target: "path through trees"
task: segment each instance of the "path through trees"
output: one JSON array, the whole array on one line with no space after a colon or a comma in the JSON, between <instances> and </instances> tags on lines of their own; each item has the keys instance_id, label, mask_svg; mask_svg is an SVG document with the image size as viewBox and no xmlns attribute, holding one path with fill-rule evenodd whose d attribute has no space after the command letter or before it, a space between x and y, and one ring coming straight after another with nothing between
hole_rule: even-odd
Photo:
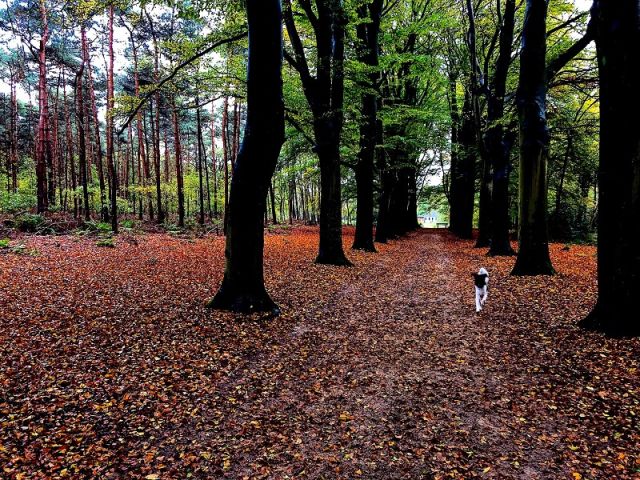
<instances>
[{"instance_id":1,"label":"path through trees","mask_svg":"<svg viewBox=\"0 0 640 480\"><path fill-rule=\"evenodd\" d=\"M96 477L121 476L154 478L230 476L364 478L470 477L483 474L497 478L632 478L637 475L640 435L637 422L639 340L612 340L576 327L595 302L595 248L551 244L551 254L558 276L510 277L514 257L488 257L469 240L457 240L442 231L421 231L380 246L380 254L352 251L355 268L339 268L311 263L317 251L317 228L300 228L289 234L266 235L266 284L284 313L275 321L204 309L202 301L221 278L224 240L218 236L195 240L158 235L117 237L115 249L101 249L88 241L71 237L31 238L26 248L37 248L37 256L0 255L0 351L4 360L0 370L0 462L8 473L51 476L65 468L70 474ZM482 264L491 271L492 281L488 306L480 316L474 313L471 275ZM353 240L353 229L346 229L346 241Z\"/></svg>"}]
</instances>

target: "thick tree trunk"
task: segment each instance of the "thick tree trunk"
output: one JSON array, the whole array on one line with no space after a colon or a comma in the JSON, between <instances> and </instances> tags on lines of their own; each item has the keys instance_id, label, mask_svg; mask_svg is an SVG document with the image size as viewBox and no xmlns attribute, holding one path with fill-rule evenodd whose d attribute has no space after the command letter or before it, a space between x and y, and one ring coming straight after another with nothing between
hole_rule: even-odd
<instances>
[{"instance_id":1,"label":"thick tree trunk","mask_svg":"<svg viewBox=\"0 0 640 480\"><path fill-rule=\"evenodd\" d=\"M390 202L393 189L395 182L395 173L390 166L387 160L385 151L379 148L376 153L376 163L380 177L380 192L378 198L378 214L376 222L375 238L375 242L382 243L387 243L390 237ZM384 132L382 121L378 118L377 125L377 144L382 146L383 142ZM381 102L379 99L378 104L378 108L380 108Z\"/></svg>"},{"instance_id":2,"label":"thick tree trunk","mask_svg":"<svg viewBox=\"0 0 640 480\"><path fill-rule=\"evenodd\" d=\"M285 22L294 53L295 59L288 60L300 74L304 92L314 117L314 133L321 174L320 229L320 245L316 263L339 265L351 265L344 253L342 243L342 212L340 154L340 140L344 116L344 66L345 14L341 0L320 0L316 2L317 15L308 8L307 15L313 17L315 26L317 54L315 78L311 74L304 48L296 27L291 7L290 0L286 0Z\"/></svg>"},{"instance_id":3,"label":"thick tree trunk","mask_svg":"<svg viewBox=\"0 0 640 480\"><path fill-rule=\"evenodd\" d=\"M368 83L365 87L370 90L362 95L362 118L360 128L360 149L357 160L355 174L357 189L357 203L355 236L352 248L375 252L373 230L374 210L374 194L373 190L375 153L377 136L377 109L378 99L375 91L379 78L379 74L376 70L378 66L379 41L378 41L383 3L382 0L376 0L370 4L361 6L358 10L358 15L361 22L357 27L357 34L359 43L358 54L359 60L372 70L367 76Z\"/></svg>"},{"instance_id":4,"label":"thick tree trunk","mask_svg":"<svg viewBox=\"0 0 640 480\"><path fill-rule=\"evenodd\" d=\"M522 42L522 49L520 65L520 77L517 98L520 135L519 241L519 249L512 275L551 275L555 273L549 255L548 240L547 203L547 168L549 137L546 116L546 83L545 72L547 0L527 0Z\"/></svg>"},{"instance_id":5,"label":"thick tree trunk","mask_svg":"<svg viewBox=\"0 0 640 480\"><path fill-rule=\"evenodd\" d=\"M284 138L284 105L282 93L282 25L280 0L247 0L247 13L249 28L249 58L247 88L247 121L244 137L235 167L232 181L225 254L226 262L224 278L220 289L207 306L241 312L264 311L279 313L278 308L266 291L264 284L263 261L264 240L263 233L263 219L266 203L266 196ZM270 94L264 95L265 88Z\"/></svg>"},{"instance_id":6,"label":"thick tree trunk","mask_svg":"<svg viewBox=\"0 0 640 480\"><path fill-rule=\"evenodd\" d=\"M491 238L489 254L494 256L511 255L515 253L511 246L509 230L510 226L509 215L509 180L510 166L509 157L510 152L506 141L503 123L504 113L504 99L506 92L506 84L511 57L514 32L516 0L507 0L500 35L499 54L488 100L487 117L488 128L485 138L487 153L492 163L491 225Z\"/></svg>"},{"instance_id":7,"label":"thick tree trunk","mask_svg":"<svg viewBox=\"0 0 640 480\"><path fill-rule=\"evenodd\" d=\"M640 5L637 1L595 0L592 14L596 23L597 52L600 76L600 140L598 242L598 301L590 315L581 322L582 326L617 336L640 336L640 322L633 312L637 310L637 296L640 289L640 251L637 246L640 235L640 131L636 122L630 121L640 110L640 22Z\"/></svg>"},{"instance_id":8,"label":"thick tree trunk","mask_svg":"<svg viewBox=\"0 0 640 480\"><path fill-rule=\"evenodd\" d=\"M474 203L475 189L477 145L475 141L475 131L471 101L471 96L466 92L462 111L461 126L457 134L458 144L455 153L455 161L452 165L450 193L450 231L459 237L468 239L472 238Z\"/></svg>"},{"instance_id":9,"label":"thick tree trunk","mask_svg":"<svg viewBox=\"0 0 640 480\"><path fill-rule=\"evenodd\" d=\"M320 219L320 236L319 251L315 262L320 264L343 265L351 265L350 261L345 256L342 243L342 209L339 141L338 127L331 120L321 119L315 122L315 134L317 142L317 152L320 164L321 190Z\"/></svg>"},{"instance_id":10,"label":"thick tree trunk","mask_svg":"<svg viewBox=\"0 0 640 480\"><path fill-rule=\"evenodd\" d=\"M491 168L491 162L484 148L483 142L476 140L475 145L478 160L480 183L478 206L478 234L474 248L485 248L490 246L492 225L491 224L491 183L492 179ZM476 124L474 127L475 130L474 135L477 139L481 127Z\"/></svg>"}]
</instances>

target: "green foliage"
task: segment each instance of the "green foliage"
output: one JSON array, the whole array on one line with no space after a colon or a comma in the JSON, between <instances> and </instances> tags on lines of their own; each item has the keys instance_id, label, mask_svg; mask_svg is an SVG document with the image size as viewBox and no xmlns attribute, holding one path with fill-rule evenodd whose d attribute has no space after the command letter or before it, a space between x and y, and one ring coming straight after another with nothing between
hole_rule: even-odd
<instances>
[{"instance_id":1,"label":"green foliage","mask_svg":"<svg viewBox=\"0 0 640 480\"><path fill-rule=\"evenodd\" d=\"M3 190L0 194L0 213L16 214L16 213L30 210L36 205L36 198L32 193L20 190L16 193L11 193Z\"/></svg>"},{"instance_id":2,"label":"green foliage","mask_svg":"<svg viewBox=\"0 0 640 480\"><path fill-rule=\"evenodd\" d=\"M45 226L46 220L42 215L36 214L24 213L17 216L14 220L16 229L23 232L35 233L42 229Z\"/></svg>"},{"instance_id":3,"label":"green foliage","mask_svg":"<svg viewBox=\"0 0 640 480\"><path fill-rule=\"evenodd\" d=\"M111 237L100 238L96 243L96 246L100 247L113 248L116 246L113 238Z\"/></svg>"}]
</instances>

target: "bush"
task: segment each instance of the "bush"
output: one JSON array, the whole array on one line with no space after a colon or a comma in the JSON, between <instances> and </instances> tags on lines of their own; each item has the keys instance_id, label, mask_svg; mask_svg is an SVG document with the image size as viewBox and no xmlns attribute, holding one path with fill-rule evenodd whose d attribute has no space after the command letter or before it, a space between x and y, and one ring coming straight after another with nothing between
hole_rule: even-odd
<instances>
[{"instance_id":1,"label":"bush","mask_svg":"<svg viewBox=\"0 0 640 480\"><path fill-rule=\"evenodd\" d=\"M134 220L128 219L126 219L121 222L121 224L122 228L127 229L131 229L135 228L135 224Z\"/></svg>"},{"instance_id":2,"label":"bush","mask_svg":"<svg viewBox=\"0 0 640 480\"><path fill-rule=\"evenodd\" d=\"M35 196L21 192L15 193L10 193L3 190L0 194L0 213L6 213L15 214L22 211L27 211L34 207L36 203Z\"/></svg>"},{"instance_id":3,"label":"bush","mask_svg":"<svg viewBox=\"0 0 640 480\"><path fill-rule=\"evenodd\" d=\"M96 245L99 247L115 248L115 244L113 238L109 237L105 238L99 239Z\"/></svg>"},{"instance_id":4,"label":"bush","mask_svg":"<svg viewBox=\"0 0 640 480\"><path fill-rule=\"evenodd\" d=\"M25 214L18 215L15 219L15 228L20 231L32 233L40 231L44 228L46 223L46 219L42 215L25 213Z\"/></svg>"}]
</instances>

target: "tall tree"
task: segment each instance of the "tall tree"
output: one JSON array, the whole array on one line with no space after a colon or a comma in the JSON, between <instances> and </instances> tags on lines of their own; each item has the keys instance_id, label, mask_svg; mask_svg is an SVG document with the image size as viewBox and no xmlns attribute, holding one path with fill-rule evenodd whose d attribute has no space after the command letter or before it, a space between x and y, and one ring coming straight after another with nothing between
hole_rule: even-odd
<instances>
[{"instance_id":1,"label":"tall tree","mask_svg":"<svg viewBox=\"0 0 640 480\"><path fill-rule=\"evenodd\" d=\"M515 0L507 0L500 28L499 41L499 52L495 67L495 71L487 91L487 122L488 126L485 136L486 151L492 165L492 183L490 220L491 230L490 255L514 255L511 245L509 230L510 225L509 214L509 177L510 165L509 158L510 150L505 131L504 122L506 86L511 58L514 33L516 4Z\"/></svg>"},{"instance_id":2,"label":"tall tree","mask_svg":"<svg viewBox=\"0 0 640 480\"><path fill-rule=\"evenodd\" d=\"M290 65L298 71L301 79L304 93L313 115L314 149L319 159L321 183L320 232L319 252L315 263L338 265L352 265L343 252L342 237L341 163L340 150L340 141L344 116L344 48L346 19L341 0L316 0L317 11L314 11L309 0L300 0L299 4L311 25L315 35L316 63L312 73L304 46L295 21L291 0L284 0L284 19L294 55L284 54Z\"/></svg>"},{"instance_id":3,"label":"tall tree","mask_svg":"<svg viewBox=\"0 0 640 480\"><path fill-rule=\"evenodd\" d=\"M39 118L37 135L38 135L36 154L37 212L42 213L48 210L49 201L47 179L47 165L52 162L52 149L50 136L47 76L47 67L46 50L50 35L48 23L48 13L45 0L39 0L39 6L42 28L38 54L39 78L38 90L39 102Z\"/></svg>"},{"instance_id":4,"label":"tall tree","mask_svg":"<svg viewBox=\"0 0 640 480\"><path fill-rule=\"evenodd\" d=\"M379 74L378 70L379 56L379 38L383 1L375 0L369 3L361 5L357 12L360 23L356 27L358 42L356 51L358 58L366 67L365 83L361 101L362 105L360 132L360 148L355 167L355 175L357 186L357 205L355 234L353 248L368 251L375 251L373 234L374 202L374 169L378 122L378 97L377 93Z\"/></svg>"},{"instance_id":5,"label":"tall tree","mask_svg":"<svg viewBox=\"0 0 640 480\"><path fill-rule=\"evenodd\" d=\"M591 12L595 23L597 52L600 81L600 140L598 242L598 301L590 315L580 323L585 327L602 331L614 335L640 335L640 322L634 314L636 303L635 297L640 290L640 252L637 245L640 234L640 130L636 122L631 121L640 110L640 20L640 1L596 0Z\"/></svg>"},{"instance_id":6,"label":"tall tree","mask_svg":"<svg viewBox=\"0 0 640 480\"><path fill-rule=\"evenodd\" d=\"M105 202L105 183L103 163L103 155L97 104L93 78L93 72L86 33L86 28L81 28L81 41L82 55L86 64L88 89L90 97L91 109L93 117L94 133L96 148L96 162L100 192L100 206L102 219L106 221L108 211Z\"/></svg>"},{"instance_id":7,"label":"tall tree","mask_svg":"<svg viewBox=\"0 0 640 480\"><path fill-rule=\"evenodd\" d=\"M107 82L107 109L106 113L107 127L106 137L107 143L107 162L110 180L110 203L112 231L116 234L118 231L117 193L118 189L118 178L117 169L115 165L114 144L114 107L115 103L114 96L114 51L113 47L114 33L114 5L112 0L108 7L108 59Z\"/></svg>"},{"instance_id":8,"label":"tall tree","mask_svg":"<svg viewBox=\"0 0 640 480\"><path fill-rule=\"evenodd\" d=\"M265 290L263 269L264 231L263 217L266 206L266 196L284 138L284 105L282 91L282 17L280 0L247 0L246 6L249 29L249 53L247 83L247 119L243 141L234 168L230 195L228 227L225 252L226 263L223 281L216 295L207 303L210 307L244 312L259 311L278 311L277 307Z\"/></svg>"},{"instance_id":9,"label":"tall tree","mask_svg":"<svg viewBox=\"0 0 640 480\"><path fill-rule=\"evenodd\" d=\"M554 271L549 254L548 239L547 204L547 171L549 136L546 114L546 23L548 0L527 0L522 39L522 49L520 63L520 72L517 101L519 125L520 173L519 202L519 249L512 275L552 275Z\"/></svg>"}]
</instances>

